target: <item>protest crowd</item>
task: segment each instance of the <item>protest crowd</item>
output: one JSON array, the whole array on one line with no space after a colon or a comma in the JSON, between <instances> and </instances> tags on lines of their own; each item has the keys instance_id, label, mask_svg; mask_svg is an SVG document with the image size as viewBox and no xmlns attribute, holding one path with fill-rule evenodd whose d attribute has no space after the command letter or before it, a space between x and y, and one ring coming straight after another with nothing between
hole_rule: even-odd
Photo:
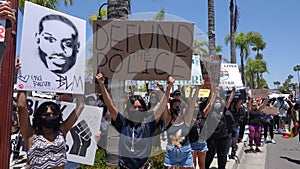
<instances>
[{"instance_id":1,"label":"protest crowd","mask_svg":"<svg viewBox=\"0 0 300 169\"><path fill-rule=\"evenodd\" d=\"M67 81L67 77L70 70L77 69L76 56L80 48L79 31L67 17L51 14L41 18L39 31L36 35L39 52L42 61L41 66L51 70L44 75L29 76L35 89L26 88L27 82L25 75L28 58L17 59L15 67L15 84L12 110L11 143L10 168L22 163L22 168L33 168L37 169L52 168L83 168L87 166L93 167L95 161L99 160L96 152L104 151L107 159L103 159L107 163L102 167L126 169L175 168L179 167L189 169L197 168L204 169L209 169L216 155L218 168L225 169L228 161L233 160L238 160L238 143L245 142L248 148L244 152L251 153L261 153L260 147L270 143L275 145L274 133L281 134L284 138L299 137L299 120L300 100L291 94L287 96L280 94L276 97L270 97L267 89L247 89L242 85L237 85L241 80L234 84L225 82L221 86L222 77L218 74L214 77L209 77L212 65L218 68L225 65L218 60L209 66L203 63L209 61L194 55L192 67L198 58L198 75L202 75L199 81L192 80L188 83L170 74L163 79L155 79L148 76L148 80L127 80L121 79L125 84L119 93L113 92L112 83L106 75L100 69L94 72L94 93L86 95L84 89L80 90L80 75L77 76L77 72L72 72L73 81ZM66 28L72 34L54 39L55 33L51 34L47 27L50 22ZM67 56L47 56L51 52L47 45L55 43L60 40L59 49ZM159 167L151 158L162 154L162 158ZM118 140L112 139L110 133L112 129L118 134ZM118 161L110 164L109 157L113 153ZM59 82L56 89L50 89L48 85ZM248 139L244 140L246 130L249 131ZM144 92L139 91L139 86L143 86ZM48 81L44 80L47 76L53 78ZM234 69L238 71L238 66L230 66ZM65 90L56 90L63 86ZM111 148L116 149L114 153ZM37 90L41 94L36 94ZM47 97L43 95L47 92Z\"/></svg>"}]
</instances>

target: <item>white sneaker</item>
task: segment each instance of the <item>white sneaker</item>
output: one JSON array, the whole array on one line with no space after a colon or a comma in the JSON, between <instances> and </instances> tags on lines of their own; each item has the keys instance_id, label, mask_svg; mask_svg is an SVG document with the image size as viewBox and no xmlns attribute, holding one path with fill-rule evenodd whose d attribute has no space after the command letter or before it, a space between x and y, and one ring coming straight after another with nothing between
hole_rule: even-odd
<instances>
[{"instance_id":1,"label":"white sneaker","mask_svg":"<svg viewBox=\"0 0 300 169\"><path fill-rule=\"evenodd\" d=\"M276 141L273 139L270 141L274 144L276 144Z\"/></svg>"}]
</instances>

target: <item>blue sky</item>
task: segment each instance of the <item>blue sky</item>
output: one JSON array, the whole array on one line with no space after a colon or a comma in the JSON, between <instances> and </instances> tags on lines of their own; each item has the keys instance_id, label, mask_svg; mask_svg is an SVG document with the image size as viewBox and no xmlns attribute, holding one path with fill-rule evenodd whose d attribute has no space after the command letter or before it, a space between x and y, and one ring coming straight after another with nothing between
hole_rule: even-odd
<instances>
[{"instance_id":1,"label":"blue sky","mask_svg":"<svg viewBox=\"0 0 300 169\"><path fill-rule=\"evenodd\" d=\"M261 33L266 44L266 48L262 52L263 56L266 61L268 66L269 74L265 74L264 77L268 82L270 88L274 88L273 82L278 80L282 83L286 80L288 75L292 75L295 77L291 80L294 82L298 81L296 72L293 71L293 67L300 64L299 50L300 46L300 24L298 23L300 16L300 0L288 0L284 1L278 0L237 0L240 12L240 19L237 31L240 32L246 32L253 31ZM207 32L207 0L131 0L132 14L150 12L157 13L160 9L164 8L166 13L177 16L194 23L196 27L200 29L205 35ZM228 58L230 57L230 47L225 44L224 39L229 32L229 0L215 0L215 19L216 45L220 45L223 46L222 56ZM98 12L99 6L107 0L74 0L74 5L66 8L62 5L58 8L63 12L87 20L90 14ZM87 39L92 35L92 28L87 22ZM240 63L239 56L239 50L237 50L237 62ZM20 35L21 28L19 23L18 34ZM254 52L249 56L254 57Z\"/></svg>"}]
</instances>

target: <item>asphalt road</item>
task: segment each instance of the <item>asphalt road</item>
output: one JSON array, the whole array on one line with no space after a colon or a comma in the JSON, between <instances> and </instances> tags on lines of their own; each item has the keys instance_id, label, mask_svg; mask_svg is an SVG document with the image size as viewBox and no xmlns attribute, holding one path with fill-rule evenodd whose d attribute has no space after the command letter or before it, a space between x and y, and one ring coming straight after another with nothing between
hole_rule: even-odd
<instances>
[{"instance_id":1,"label":"asphalt road","mask_svg":"<svg viewBox=\"0 0 300 169\"><path fill-rule=\"evenodd\" d=\"M276 142L276 144L269 143L261 146L260 148L261 152L256 153L252 152L247 152L249 153L244 152L240 163L237 168L240 169L299 169L300 167L300 144L298 136L294 138L290 138L288 139L282 138L280 134L275 134L274 138ZM246 150L250 149L248 145L245 149Z\"/></svg>"}]
</instances>

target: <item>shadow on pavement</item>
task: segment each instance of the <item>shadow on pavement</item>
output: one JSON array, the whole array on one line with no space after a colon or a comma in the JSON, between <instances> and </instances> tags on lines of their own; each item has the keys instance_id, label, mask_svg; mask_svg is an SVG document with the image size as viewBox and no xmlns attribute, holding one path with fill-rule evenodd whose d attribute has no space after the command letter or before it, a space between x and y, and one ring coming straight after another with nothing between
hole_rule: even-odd
<instances>
[{"instance_id":1,"label":"shadow on pavement","mask_svg":"<svg viewBox=\"0 0 300 169\"><path fill-rule=\"evenodd\" d=\"M279 157L285 159L289 161L297 164L300 165L300 160L296 160L288 157L281 156Z\"/></svg>"}]
</instances>

